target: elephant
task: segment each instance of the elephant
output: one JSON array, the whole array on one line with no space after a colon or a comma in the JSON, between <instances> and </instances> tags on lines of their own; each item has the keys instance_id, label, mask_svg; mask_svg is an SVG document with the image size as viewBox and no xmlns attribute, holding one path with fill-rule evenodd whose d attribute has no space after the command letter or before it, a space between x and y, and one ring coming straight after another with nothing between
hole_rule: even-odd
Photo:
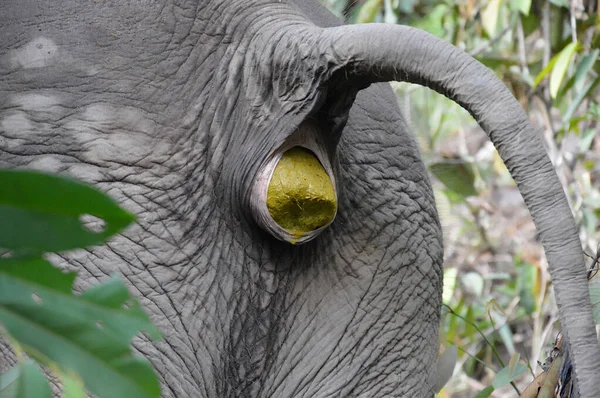
<instances>
[{"instance_id":1,"label":"elephant","mask_svg":"<svg viewBox=\"0 0 600 398\"><path fill-rule=\"evenodd\" d=\"M414 137L387 82L396 80L424 85L457 102L473 116L489 136L513 176L537 227L551 270L561 322L569 342L581 397L595 397L600 361L581 245L567 199L542 143L518 102L494 74L461 50L413 27L380 24L344 25L315 0L65 0L60 2L4 0L0 8L0 167L36 169L71 176L93 184L137 216L138 223L99 247L50 256L63 269L78 271L77 289L83 289L119 272L165 337L162 341L135 340L135 349L152 361L161 381L162 397L432 397L435 393L442 284L443 241L431 184ZM1 349L0 372L16 363L6 346Z\"/></svg>"}]
</instances>

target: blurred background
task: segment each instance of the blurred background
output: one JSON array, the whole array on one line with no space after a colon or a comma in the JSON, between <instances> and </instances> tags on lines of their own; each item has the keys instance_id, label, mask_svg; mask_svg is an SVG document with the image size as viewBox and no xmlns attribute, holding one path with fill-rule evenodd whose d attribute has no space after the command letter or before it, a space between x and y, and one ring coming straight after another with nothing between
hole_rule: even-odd
<instances>
[{"instance_id":1,"label":"blurred background","mask_svg":"<svg viewBox=\"0 0 600 398\"><path fill-rule=\"evenodd\" d=\"M491 143L466 111L429 89L404 83L393 83L399 104L414 131L431 174L445 235L444 305L440 333L442 373L453 374L439 397L518 397L542 369L549 351L554 347L560 327L547 266L534 226L515 185ZM600 238L600 87L600 21L599 0L318 0L347 23L380 22L418 27L462 49L493 70L514 94L544 138L548 151L566 191L577 222L588 266L592 265ZM593 304L600 301L600 283L594 278L590 283ZM600 308L594 307L596 322L600 321Z\"/></svg>"}]
</instances>

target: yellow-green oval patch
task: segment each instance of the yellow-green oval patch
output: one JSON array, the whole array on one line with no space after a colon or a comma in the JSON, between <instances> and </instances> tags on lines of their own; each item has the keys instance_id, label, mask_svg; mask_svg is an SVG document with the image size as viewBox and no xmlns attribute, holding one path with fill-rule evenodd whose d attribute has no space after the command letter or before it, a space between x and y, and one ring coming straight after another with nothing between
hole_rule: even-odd
<instances>
[{"instance_id":1,"label":"yellow-green oval patch","mask_svg":"<svg viewBox=\"0 0 600 398\"><path fill-rule=\"evenodd\" d=\"M300 236L330 223L335 216L337 208L337 200L332 181L324 168L314 154L308 150L300 147L294 147L284 153L276 166L269 184L267 195L267 207L274 221L293 235Z\"/></svg>"}]
</instances>

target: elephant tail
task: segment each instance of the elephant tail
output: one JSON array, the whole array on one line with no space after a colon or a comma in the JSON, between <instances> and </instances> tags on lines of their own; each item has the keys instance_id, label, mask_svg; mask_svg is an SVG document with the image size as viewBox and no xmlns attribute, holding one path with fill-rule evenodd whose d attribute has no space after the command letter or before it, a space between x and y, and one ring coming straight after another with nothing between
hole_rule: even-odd
<instances>
[{"instance_id":1,"label":"elephant tail","mask_svg":"<svg viewBox=\"0 0 600 398\"><path fill-rule=\"evenodd\" d=\"M378 24L367 24L319 29L319 50L333 70L342 71L344 80L362 89L374 82L401 81L424 85L455 101L472 115L491 139L515 181L533 218L547 256L562 325L569 342L581 396L587 398L598 396L596 382L600 377L600 353L594 325L583 254L575 222L562 187L540 137L530 123L521 106L501 81L488 69L463 51L423 31L405 26Z\"/></svg>"}]
</instances>

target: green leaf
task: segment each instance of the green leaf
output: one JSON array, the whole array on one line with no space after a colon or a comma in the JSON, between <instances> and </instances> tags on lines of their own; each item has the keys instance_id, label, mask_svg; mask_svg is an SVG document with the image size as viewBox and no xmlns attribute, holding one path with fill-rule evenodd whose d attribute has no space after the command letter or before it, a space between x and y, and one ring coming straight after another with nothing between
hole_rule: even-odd
<instances>
[{"instance_id":1,"label":"green leaf","mask_svg":"<svg viewBox=\"0 0 600 398\"><path fill-rule=\"evenodd\" d=\"M395 4L396 2L398 11L405 14L410 14L414 12L415 5L417 2L417 0L395 0L394 2ZM392 3L392 1L390 0L386 0L386 2Z\"/></svg>"},{"instance_id":2,"label":"green leaf","mask_svg":"<svg viewBox=\"0 0 600 398\"><path fill-rule=\"evenodd\" d=\"M555 99L563 79L565 75L569 64L573 56L579 47L578 43L574 42L568 45L559 53L554 66L550 78L550 83L549 88L551 97Z\"/></svg>"},{"instance_id":3,"label":"green leaf","mask_svg":"<svg viewBox=\"0 0 600 398\"><path fill-rule=\"evenodd\" d=\"M522 13L524 15L528 17L531 6L531 0L511 0L510 5L512 10L516 10Z\"/></svg>"},{"instance_id":4,"label":"green leaf","mask_svg":"<svg viewBox=\"0 0 600 398\"><path fill-rule=\"evenodd\" d=\"M436 387L436 391L439 392L446 384L453 374L455 366L457 361L458 349L456 345L451 345L444 350L442 354L438 359L437 364L437 375L438 375Z\"/></svg>"},{"instance_id":5,"label":"green leaf","mask_svg":"<svg viewBox=\"0 0 600 398\"><path fill-rule=\"evenodd\" d=\"M596 227L598 224L598 218L595 213L595 212L589 209L583 209L582 214L582 223L586 231L588 231L592 234L596 232Z\"/></svg>"},{"instance_id":6,"label":"green leaf","mask_svg":"<svg viewBox=\"0 0 600 398\"><path fill-rule=\"evenodd\" d=\"M579 145L580 151L584 152L590 149L590 147L594 139L598 132L594 128L590 128L584 132L579 143Z\"/></svg>"},{"instance_id":7,"label":"green leaf","mask_svg":"<svg viewBox=\"0 0 600 398\"><path fill-rule=\"evenodd\" d=\"M476 196L477 192L474 185L475 179L472 164L463 162L442 162L430 165L429 169L433 174L437 178L449 189L455 193L463 197Z\"/></svg>"},{"instance_id":8,"label":"green leaf","mask_svg":"<svg viewBox=\"0 0 600 398\"><path fill-rule=\"evenodd\" d=\"M475 327L476 321L476 316L475 311L472 306L469 306L466 313L465 317L468 322L465 323L464 328L464 336L468 339L472 339L475 335L477 331L477 328Z\"/></svg>"},{"instance_id":9,"label":"green leaf","mask_svg":"<svg viewBox=\"0 0 600 398\"><path fill-rule=\"evenodd\" d=\"M0 247L9 250L36 252L54 252L84 247L101 243L109 237L119 232L135 220L134 216L123 210L109 197L90 187L70 179L36 172L17 170L0 170L0 177ZM106 225L103 231L89 231L83 226L80 218L85 215L91 215L104 221Z\"/></svg>"},{"instance_id":10,"label":"green leaf","mask_svg":"<svg viewBox=\"0 0 600 398\"><path fill-rule=\"evenodd\" d=\"M537 267L531 264L526 263L518 266L519 273L518 284L518 293L520 297L520 304L527 314L531 314L535 311L536 303L536 296L535 292L537 275Z\"/></svg>"},{"instance_id":11,"label":"green leaf","mask_svg":"<svg viewBox=\"0 0 600 398\"><path fill-rule=\"evenodd\" d=\"M481 390L474 398L487 398L491 396L491 395L494 391L494 387L492 386L488 386Z\"/></svg>"},{"instance_id":12,"label":"green leaf","mask_svg":"<svg viewBox=\"0 0 600 398\"><path fill-rule=\"evenodd\" d=\"M16 381L17 385L16 393L13 397L17 398L52 398L52 392L49 387L47 379L41 371L38 365L32 361L28 361L19 365L19 376Z\"/></svg>"},{"instance_id":13,"label":"green leaf","mask_svg":"<svg viewBox=\"0 0 600 398\"><path fill-rule=\"evenodd\" d=\"M524 36L526 37L533 33L537 31L540 25L540 20L537 14L535 13L529 13L529 15L525 15L521 17L522 27L523 25Z\"/></svg>"},{"instance_id":14,"label":"green leaf","mask_svg":"<svg viewBox=\"0 0 600 398\"><path fill-rule=\"evenodd\" d=\"M383 4L383 0L367 0L361 7L357 18L356 23L369 23L374 21L377 16L381 12Z\"/></svg>"},{"instance_id":15,"label":"green leaf","mask_svg":"<svg viewBox=\"0 0 600 398\"><path fill-rule=\"evenodd\" d=\"M18 384L17 382L20 371L19 365L16 365L8 371L0 375L0 398L14 398L16 395Z\"/></svg>"},{"instance_id":16,"label":"green leaf","mask_svg":"<svg viewBox=\"0 0 600 398\"><path fill-rule=\"evenodd\" d=\"M61 377L62 386L63 394L63 398L86 398L83 382L75 375L70 375L62 374Z\"/></svg>"},{"instance_id":17,"label":"green leaf","mask_svg":"<svg viewBox=\"0 0 600 398\"><path fill-rule=\"evenodd\" d=\"M133 355L129 346L132 337L142 329L154 338L158 336L158 332L141 309L138 302L129 297L122 282L115 279L89 290L80 296L74 296L71 291L74 274L64 274L41 258L11 258L0 260L0 323L14 340L18 342L27 354L45 363L56 366L62 373L79 375L89 390L100 398L158 397L160 393L158 381L148 362Z\"/></svg>"},{"instance_id":18,"label":"green leaf","mask_svg":"<svg viewBox=\"0 0 600 398\"><path fill-rule=\"evenodd\" d=\"M583 85L585 81L585 78L590 70L598 59L598 57L600 54L600 49L595 49L587 55L583 57L578 65L574 75L575 79L574 85L576 90L580 92L583 88Z\"/></svg>"},{"instance_id":19,"label":"green leaf","mask_svg":"<svg viewBox=\"0 0 600 398\"><path fill-rule=\"evenodd\" d=\"M566 124L570 120L577 109L583 100L583 99L587 97L588 93L592 92L600 82L600 75L595 80L591 81L585 86L583 90L579 92L572 102L568 109L563 116L563 123Z\"/></svg>"},{"instance_id":20,"label":"green leaf","mask_svg":"<svg viewBox=\"0 0 600 398\"><path fill-rule=\"evenodd\" d=\"M553 70L554 66L556 63L560 54L557 54L552 58L546 66L536 77L533 84L533 88L536 88L547 75Z\"/></svg>"},{"instance_id":21,"label":"green leaf","mask_svg":"<svg viewBox=\"0 0 600 398\"><path fill-rule=\"evenodd\" d=\"M559 7L563 7L568 8L569 6L568 0L549 0L550 2L551 3Z\"/></svg>"},{"instance_id":22,"label":"green leaf","mask_svg":"<svg viewBox=\"0 0 600 398\"><path fill-rule=\"evenodd\" d=\"M411 21L411 26L417 27L430 33L440 38L443 38L446 31L443 25L443 20L446 15L451 11L447 4L438 4L422 18Z\"/></svg>"},{"instance_id":23,"label":"green leaf","mask_svg":"<svg viewBox=\"0 0 600 398\"><path fill-rule=\"evenodd\" d=\"M76 273L64 273L41 258L10 258L0 260L0 306L6 305L27 310L33 305L33 310L38 312L47 307L61 312L66 316L71 316L76 320L96 323L101 322L103 330L110 330L121 339L128 341L140 331L146 331L152 340L160 339L160 334L155 326L151 324L147 315L141 308L138 301L132 298L123 282L117 276L102 284L91 288L79 296L72 295L72 287Z\"/></svg>"},{"instance_id":24,"label":"green leaf","mask_svg":"<svg viewBox=\"0 0 600 398\"><path fill-rule=\"evenodd\" d=\"M319 0L320 3L328 8L331 12L335 14L338 18L343 19L344 15L344 11L347 5L345 0Z\"/></svg>"},{"instance_id":25,"label":"green leaf","mask_svg":"<svg viewBox=\"0 0 600 398\"><path fill-rule=\"evenodd\" d=\"M444 269L443 276L443 292L442 296L444 304L450 305L456 286L458 271L456 267L449 267Z\"/></svg>"},{"instance_id":26,"label":"green leaf","mask_svg":"<svg viewBox=\"0 0 600 398\"><path fill-rule=\"evenodd\" d=\"M496 35L498 28L498 22L500 14L500 11L502 0L490 0L482 11L481 14L481 22L483 27L489 36L492 37Z\"/></svg>"},{"instance_id":27,"label":"green leaf","mask_svg":"<svg viewBox=\"0 0 600 398\"><path fill-rule=\"evenodd\" d=\"M151 324L147 315L141 307L138 301L131 298L125 284L117 277L113 277L112 279L100 285L91 288L81 294L81 298L93 305L97 305L109 311L111 315L103 319L102 322L103 327L111 330L117 334L122 334L121 339L130 338L136 334L136 330L141 330L146 332L152 340L157 340L161 338L161 334L155 326Z\"/></svg>"},{"instance_id":28,"label":"green leaf","mask_svg":"<svg viewBox=\"0 0 600 398\"><path fill-rule=\"evenodd\" d=\"M519 363L520 358L520 354L516 353L514 353L511 357L508 367L509 368L509 372L513 374L516 372L516 368Z\"/></svg>"},{"instance_id":29,"label":"green leaf","mask_svg":"<svg viewBox=\"0 0 600 398\"><path fill-rule=\"evenodd\" d=\"M501 339L507 350L511 354L515 352L514 341L514 337L511 330L510 326L508 324L504 324L498 329L498 333Z\"/></svg>"},{"instance_id":30,"label":"green leaf","mask_svg":"<svg viewBox=\"0 0 600 398\"><path fill-rule=\"evenodd\" d=\"M527 370L526 366L520 363L515 366L513 371L511 371L511 367L507 366L500 370L496 375L492 383L492 385L495 389L499 389L507 385L515 380L519 376Z\"/></svg>"},{"instance_id":31,"label":"green leaf","mask_svg":"<svg viewBox=\"0 0 600 398\"><path fill-rule=\"evenodd\" d=\"M504 67L508 68L511 66L518 65L519 63L517 59L513 58L504 57L500 55L493 54L489 55L477 56L475 58L489 68L496 70L500 68L500 67Z\"/></svg>"},{"instance_id":32,"label":"green leaf","mask_svg":"<svg viewBox=\"0 0 600 398\"><path fill-rule=\"evenodd\" d=\"M560 101L569 90L574 87L576 93L581 93L586 76L589 71L593 66L598 57L600 50L596 49L582 59L577 66L575 72L559 90L556 96L557 101Z\"/></svg>"}]
</instances>

